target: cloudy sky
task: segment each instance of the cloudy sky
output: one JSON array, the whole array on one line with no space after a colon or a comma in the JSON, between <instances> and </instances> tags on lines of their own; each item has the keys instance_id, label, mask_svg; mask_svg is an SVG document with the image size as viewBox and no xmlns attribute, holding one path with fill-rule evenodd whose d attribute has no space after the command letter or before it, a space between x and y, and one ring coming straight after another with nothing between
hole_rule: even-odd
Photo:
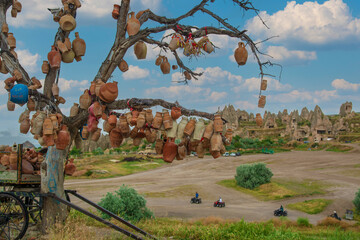
<instances>
[{"instance_id":1,"label":"cloudy sky","mask_svg":"<svg viewBox=\"0 0 360 240\"><path fill-rule=\"evenodd\" d=\"M253 12L244 12L229 1L217 0L207 7L229 21L233 25L241 29L247 29L249 36L258 41L277 36L259 46L262 52L272 56L271 61L281 64L283 68L281 80L278 78L280 71L279 67L268 68L268 72L278 77L268 78L267 103L265 109L257 109L257 101L260 83L258 67L250 53L247 65L238 67L233 58L233 52L239 41L227 37L209 35L210 40L219 48L213 53L190 59L182 56L183 61L194 70L205 74L198 80L185 85L174 82L183 78L178 69L165 76L154 63L155 59L160 52L159 48L148 45L147 60L137 60L131 47L125 58L131 68L125 74L116 69L111 79L119 82L119 98L143 97L150 98L163 98L169 101L178 100L180 104L186 107L211 112L230 103L237 108L255 113L267 111L276 112L285 108L289 110L300 109L305 106L312 110L318 104L326 114L337 114L341 103L352 100L354 110L360 112L360 69L360 2L356 0L323 0L315 1L253 0L255 7L259 9L261 16L268 26L268 30ZM61 108L67 115L70 108L78 99L84 89L88 88L113 43L116 30L116 21L111 18L112 5L121 0L81 0L83 6L78 10L76 30L69 35L74 40L74 32L78 31L87 44L87 51L83 61L69 64L62 64L60 84L61 94L68 102ZM41 72L42 61L46 59L58 27L47 8L61 7L61 0L22 0L23 10L14 20L8 12L8 21L10 30L17 39L16 51L22 64L30 75L43 80L45 76ZM0 112L1 116L0 135L0 144L31 139L30 134L21 136L17 120L20 113L26 108L17 106L15 112L8 112L6 107L7 93L3 88L3 80L10 76L0 75ZM136 12L149 8L159 15L174 17L184 13L201 0L131 0L131 10ZM218 23L202 12L180 23L197 26L212 26L219 27ZM168 55L171 64L175 64L174 57ZM159 34L152 37L160 40L164 34ZM145 26L152 27L158 25L148 22Z\"/></svg>"}]
</instances>

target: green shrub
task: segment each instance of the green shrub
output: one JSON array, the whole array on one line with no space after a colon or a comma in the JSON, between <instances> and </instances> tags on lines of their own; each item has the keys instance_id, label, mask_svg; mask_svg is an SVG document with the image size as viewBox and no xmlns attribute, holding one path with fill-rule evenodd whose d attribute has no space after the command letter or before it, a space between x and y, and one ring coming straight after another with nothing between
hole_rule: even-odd
<instances>
[{"instance_id":1,"label":"green shrub","mask_svg":"<svg viewBox=\"0 0 360 240\"><path fill-rule=\"evenodd\" d=\"M263 184L268 183L269 183L273 174L270 169L268 169L264 163L256 163L252 164L245 164L238 167L237 166L235 179L238 185L245 188L249 189L253 189Z\"/></svg>"},{"instance_id":2,"label":"green shrub","mask_svg":"<svg viewBox=\"0 0 360 240\"><path fill-rule=\"evenodd\" d=\"M304 218L300 217L297 219L297 222L298 226L306 227L310 227L311 225L309 222L308 218Z\"/></svg>"},{"instance_id":3,"label":"green shrub","mask_svg":"<svg viewBox=\"0 0 360 240\"><path fill-rule=\"evenodd\" d=\"M358 213L360 213L360 188L357 193L355 195L355 200L354 198L353 202Z\"/></svg>"},{"instance_id":4,"label":"green shrub","mask_svg":"<svg viewBox=\"0 0 360 240\"><path fill-rule=\"evenodd\" d=\"M136 190L127 186L122 185L119 190L114 193L107 193L105 197L100 200L99 205L106 209L123 218L128 221L132 221L136 222L142 219L152 218L153 214L146 206L146 201L144 197L138 194ZM109 215L102 213L101 212L101 216L105 219L110 219Z\"/></svg>"},{"instance_id":5,"label":"green shrub","mask_svg":"<svg viewBox=\"0 0 360 240\"><path fill-rule=\"evenodd\" d=\"M69 153L69 155L76 156L80 156L82 154L81 150L76 148L75 146Z\"/></svg>"},{"instance_id":6,"label":"green shrub","mask_svg":"<svg viewBox=\"0 0 360 240\"><path fill-rule=\"evenodd\" d=\"M103 152L102 148L99 147L97 148L96 149L92 151L93 155L97 156L98 155L103 155L104 154L104 150Z\"/></svg>"}]
</instances>

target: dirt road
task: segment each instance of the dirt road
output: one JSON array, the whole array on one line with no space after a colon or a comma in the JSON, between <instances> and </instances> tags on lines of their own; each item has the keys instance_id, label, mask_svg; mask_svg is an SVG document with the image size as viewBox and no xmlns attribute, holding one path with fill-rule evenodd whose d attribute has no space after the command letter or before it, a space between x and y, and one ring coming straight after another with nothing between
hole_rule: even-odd
<instances>
[{"instance_id":1,"label":"dirt road","mask_svg":"<svg viewBox=\"0 0 360 240\"><path fill-rule=\"evenodd\" d=\"M228 218L244 219L248 221L264 221L273 218L273 211L281 205L285 206L290 203L319 198L331 199L335 201L321 214L312 215L289 209L289 218L295 220L299 217L307 217L313 224L330 214L333 210L337 210L341 217L347 209L353 208L352 201L360 186L360 155L357 151L352 153L338 153L322 151L294 151L269 155L251 155L235 157L223 157L216 159L209 157L202 159L190 157L182 161L177 161L157 169L127 176L109 179L89 180L70 180L65 183L67 189L75 189L93 201L97 202L108 192L112 192L118 189L121 184L129 185L142 193L148 193L147 206L153 210L156 216L162 217L193 218L216 216ZM274 178L298 181L305 180L321 181L331 184L327 194L319 196L302 197L273 201L260 201L249 195L215 184L220 180L234 178L236 167L242 163L265 162L274 174ZM194 195L196 190L204 202L198 205L189 203L190 198ZM213 203L220 195L226 203L226 208L214 208ZM74 199L73 202L85 207L84 205Z\"/></svg>"}]
</instances>

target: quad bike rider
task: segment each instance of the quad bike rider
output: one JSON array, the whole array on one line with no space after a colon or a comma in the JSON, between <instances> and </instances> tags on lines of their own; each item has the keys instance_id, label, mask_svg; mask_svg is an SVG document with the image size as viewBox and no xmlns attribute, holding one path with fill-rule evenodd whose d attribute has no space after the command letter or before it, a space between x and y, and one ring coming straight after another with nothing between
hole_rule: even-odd
<instances>
[{"instance_id":1,"label":"quad bike rider","mask_svg":"<svg viewBox=\"0 0 360 240\"><path fill-rule=\"evenodd\" d=\"M221 207L219 208L224 207L225 207L225 202L223 202L221 197L219 197L219 200L215 202L214 203L214 207Z\"/></svg>"},{"instance_id":2,"label":"quad bike rider","mask_svg":"<svg viewBox=\"0 0 360 240\"><path fill-rule=\"evenodd\" d=\"M334 211L334 213L329 216L333 218L334 218L340 221L341 221L341 218L338 216L336 211Z\"/></svg>"},{"instance_id":3,"label":"quad bike rider","mask_svg":"<svg viewBox=\"0 0 360 240\"><path fill-rule=\"evenodd\" d=\"M201 198L199 198L199 196L198 192L196 192L195 197L191 199L190 203L195 203L200 204L201 202Z\"/></svg>"},{"instance_id":4,"label":"quad bike rider","mask_svg":"<svg viewBox=\"0 0 360 240\"><path fill-rule=\"evenodd\" d=\"M282 205L281 204L280 208L274 211L274 216L287 216L287 211L285 210L284 209Z\"/></svg>"}]
</instances>

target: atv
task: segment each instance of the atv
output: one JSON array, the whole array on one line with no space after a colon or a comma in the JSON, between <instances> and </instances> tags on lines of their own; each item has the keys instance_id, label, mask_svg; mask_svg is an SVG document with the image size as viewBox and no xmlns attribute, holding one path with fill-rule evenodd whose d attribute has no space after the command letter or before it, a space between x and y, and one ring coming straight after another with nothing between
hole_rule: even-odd
<instances>
[{"instance_id":1,"label":"atv","mask_svg":"<svg viewBox=\"0 0 360 240\"><path fill-rule=\"evenodd\" d=\"M214 207L221 207L219 208L225 207L225 202L221 202L218 201L214 202Z\"/></svg>"},{"instance_id":2,"label":"atv","mask_svg":"<svg viewBox=\"0 0 360 240\"><path fill-rule=\"evenodd\" d=\"M201 204L202 200L201 202L201 198L197 198L193 197L192 199L191 197L190 203L192 204L196 203L194 204Z\"/></svg>"},{"instance_id":3,"label":"atv","mask_svg":"<svg viewBox=\"0 0 360 240\"><path fill-rule=\"evenodd\" d=\"M287 211L285 210L278 209L274 211L274 216L287 216Z\"/></svg>"}]
</instances>

